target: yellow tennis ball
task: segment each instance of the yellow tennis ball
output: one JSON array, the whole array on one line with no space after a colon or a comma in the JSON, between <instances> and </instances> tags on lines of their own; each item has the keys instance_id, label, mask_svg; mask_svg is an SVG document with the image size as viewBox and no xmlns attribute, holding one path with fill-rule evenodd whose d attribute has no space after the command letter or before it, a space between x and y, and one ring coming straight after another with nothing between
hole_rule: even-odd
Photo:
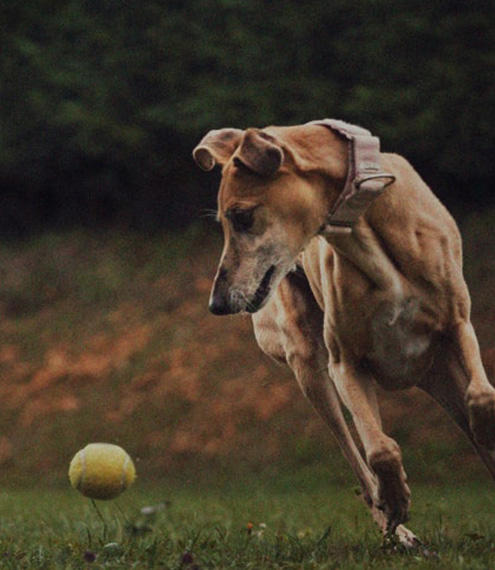
<instances>
[{"instance_id":1,"label":"yellow tennis ball","mask_svg":"<svg viewBox=\"0 0 495 570\"><path fill-rule=\"evenodd\" d=\"M134 465L130 457L125 450L116 445L104 443L91 443L77 453L71 461L68 473L71 485L88 498L105 500L115 498L128 488L134 481L136 474Z\"/></svg>"}]
</instances>

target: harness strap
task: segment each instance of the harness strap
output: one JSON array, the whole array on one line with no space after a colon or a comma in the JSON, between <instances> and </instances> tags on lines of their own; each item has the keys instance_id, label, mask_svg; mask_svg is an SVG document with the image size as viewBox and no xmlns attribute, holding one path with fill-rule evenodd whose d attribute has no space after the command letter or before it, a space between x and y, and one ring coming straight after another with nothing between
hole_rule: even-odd
<instances>
[{"instance_id":1,"label":"harness strap","mask_svg":"<svg viewBox=\"0 0 495 570\"><path fill-rule=\"evenodd\" d=\"M311 122L307 124L321 125L331 129L347 139L349 148L348 171L343 191L341 193L328 217L326 231L341 233L351 233L354 225L376 198L381 195L385 188L395 181L395 176L381 170L380 159L380 142L378 137L372 136L369 130L334 119L325 119Z\"/></svg>"}]
</instances>

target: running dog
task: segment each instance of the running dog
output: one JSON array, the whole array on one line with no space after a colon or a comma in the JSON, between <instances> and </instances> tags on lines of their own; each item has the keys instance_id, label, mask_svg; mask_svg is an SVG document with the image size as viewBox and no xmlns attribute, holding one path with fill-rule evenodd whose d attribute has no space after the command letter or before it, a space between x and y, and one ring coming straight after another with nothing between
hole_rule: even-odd
<instances>
[{"instance_id":1,"label":"running dog","mask_svg":"<svg viewBox=\"0 0 495 570\"><path fill-rule=\"evenodd\" d=\"M407 547L419 541L403 524L408 520L410 493L398 443L383 432L375 385L393 391L418 386L436 400L464 431L495 479L495 391L489 382L481 361L479 347L470 319L470 296L463 276L461 239L455 221L404 157L379 152L378 140L365 130L336 120L322 120L299 126L217 130L209 132L192 153L198 165L208 171L218 164L223 168L218 198L218 218L223 228L225 243L208 306L215 315L251 312L257 343L266 354L291 367L305 396L329 426L362 485L363 496L383 534L396 536ZM362 446L358 446L342 414L342 402L350 412Z\"/></svg>"}]
</instances>

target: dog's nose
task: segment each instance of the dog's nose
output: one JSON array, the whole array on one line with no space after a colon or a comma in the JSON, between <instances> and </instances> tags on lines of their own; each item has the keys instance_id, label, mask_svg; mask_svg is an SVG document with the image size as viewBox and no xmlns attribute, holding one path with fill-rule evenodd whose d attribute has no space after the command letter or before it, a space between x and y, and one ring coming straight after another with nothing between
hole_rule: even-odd
<instances>
[{"instance_id":1,"label":"dog's nose","mask_svg":"<svg viewBox=\"0 0 495 570\"><path fill-rule=\"evenodd\" d=\"M216 315L225 315L232 312L228 302L227 271L222 265L218 271L210 298L209 307L210 312Z\"/></svg>"},{"instance_id":2,"label":"dog's nose","mask_svg":"<svg viewBox=\"0 0 495 570\"><path fill-rule=\"evenodd\" d=\"M224 297L220 295L213 294L211 298L210 297L209 308L210 312L215 315L226 315L231 313L231 310Z\"/></svg>"}]
</instances>

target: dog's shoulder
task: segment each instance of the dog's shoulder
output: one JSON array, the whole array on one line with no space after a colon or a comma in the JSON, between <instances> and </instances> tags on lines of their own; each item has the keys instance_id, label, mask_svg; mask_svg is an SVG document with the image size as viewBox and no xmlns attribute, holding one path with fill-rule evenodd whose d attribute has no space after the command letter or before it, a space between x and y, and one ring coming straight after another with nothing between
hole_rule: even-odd
<instances>
[{"instance_id":1,"label":"dog's shoulder","mask_svg":"<svg viewBox=\"0 0 495 570\"><path fill-rule=\"evenodd\" d=\"M395 181L370 208L366 215L366 220L379 238L398 267L413 280L412 273L416 273L426 280L445 281L446 277L456 275L456 281L462 282L462 246L460 232L453 217L405 157L394 154L382 154L382 167L396 176Z\"/></svg>"},{"instance_id":2,"label":"dog's shoulder","mask_svg":"<svg viewBox=\"0 0 495 570\"><path fill-rule=\"evenodd\" d=\"M434 193L409 161L399 154L381 153L383 170L390 172L395 176L395 182L386 189L381 199L376 201L376 211L372 212L376 222L383 218L386 222L403 226L423 224L428 220L428 225L441 227L449 233L458 234L458 228L449 211Z\"/></svg>"}]
</instances>

